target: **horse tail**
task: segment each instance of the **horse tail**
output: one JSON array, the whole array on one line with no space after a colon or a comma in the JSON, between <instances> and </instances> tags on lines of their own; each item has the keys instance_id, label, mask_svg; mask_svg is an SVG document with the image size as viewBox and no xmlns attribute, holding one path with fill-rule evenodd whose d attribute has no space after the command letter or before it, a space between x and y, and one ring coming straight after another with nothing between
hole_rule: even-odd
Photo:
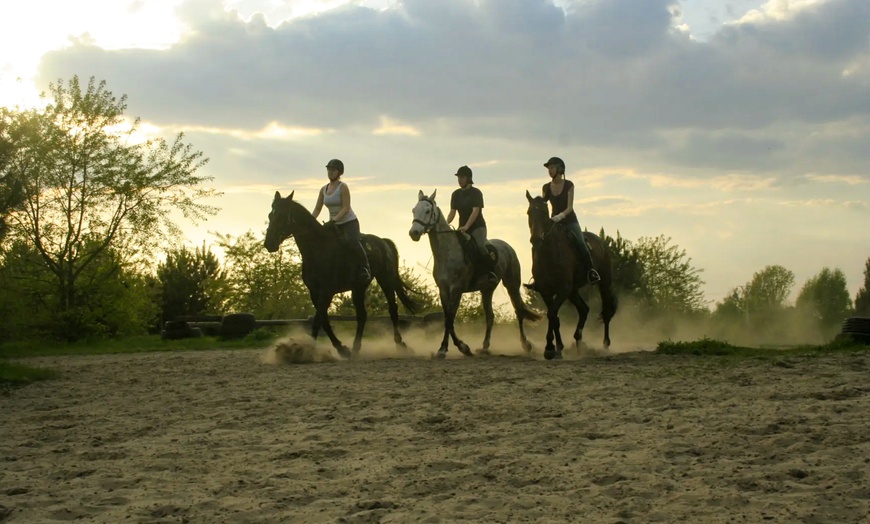
<instances>
[{"instance_id":1,"label":"horse tail","mask_svg":"<svg viewBox=\"0 0 870 524\"><path fill-rule=\"evenodd\" d=\"M421 309L422 305L411 297L408 292L416 291L403 281L399 272L399 268L398 263L399 257L397 248L392 240L384 237L384 241L393 255L393 260L389 269L392 277L397 284L394 288L399 299L409 314L414 315Z\"/></svg>"},{"instance_id":2,"label":"horse tail","mask_svg":"<svg viewBox=\"0 0 870 524\"><path fill-rule=\"evenodd\" d=\"M602 307L600 318L602 322L609 323L616 313L618 306L618 299L613 286L613 280L611 260L609 252L605 250L604 255L604 259L606 263L604 267L605 271L601 276L602 278L599 284L599 290Z\"/></svg>"},{"instance_id":3,"label":"horse tail","mask_svg":"<svg viewBox=\"0 0 870 524\"><path fill-rule=\"evenodd\" d=\"M529 309L525 304L521 302L520 306L517 310L518 317L522 320L537 321L541 319L541 315L533 310Z\"/></svg>"}]
</instances>

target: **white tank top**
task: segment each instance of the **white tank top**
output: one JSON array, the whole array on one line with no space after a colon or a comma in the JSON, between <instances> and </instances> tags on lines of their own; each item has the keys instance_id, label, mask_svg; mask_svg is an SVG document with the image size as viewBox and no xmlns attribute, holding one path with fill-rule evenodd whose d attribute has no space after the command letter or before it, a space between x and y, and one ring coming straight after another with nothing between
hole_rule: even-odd
<instances>
[{"instance_id":1,"label":"white tank top","mask_svg":"<svg viewBox=\"0 0 870 524\"><path fill-rule=\"evenodd\" d=\"M330 219L334 220L334 217L342 210L341 193L341 186L345 184L339 180L339 183L335 190L332 194L328 194L327 191L329 184L325 185L322 190L323 196L323 202L330 214ZM352 209L336 224L346 223L356 219L358 219Z\"/></svg>"}]
</instances>

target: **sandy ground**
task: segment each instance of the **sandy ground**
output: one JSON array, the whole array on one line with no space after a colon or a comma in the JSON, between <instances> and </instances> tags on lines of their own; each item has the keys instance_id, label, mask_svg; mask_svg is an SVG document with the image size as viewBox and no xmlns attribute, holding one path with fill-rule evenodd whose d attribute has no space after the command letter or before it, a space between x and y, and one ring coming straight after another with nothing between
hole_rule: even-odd
<instances>
[{"instance_id":1,"label":"sandy ground","mask_svg":"<svg viewBox=\"0 0 870 524\"><path fill-rule=\"evenodd\" d=\"M24 387L0 398L0 519L4 522L430 522L818 522L870 522L870 355L835 355L818 358L723 363L717 360L658 356L649 352L591 353L556 363L520 356L457 358L434 362L421 352L418 358L399 358L383 348L355 361L332 362L324 342L306 364L278 362L265 350L210 351L30 359L29 363L58 369L61 378ZM431 336L416 345L436 345Z\"/></svg>"}]
</instances>

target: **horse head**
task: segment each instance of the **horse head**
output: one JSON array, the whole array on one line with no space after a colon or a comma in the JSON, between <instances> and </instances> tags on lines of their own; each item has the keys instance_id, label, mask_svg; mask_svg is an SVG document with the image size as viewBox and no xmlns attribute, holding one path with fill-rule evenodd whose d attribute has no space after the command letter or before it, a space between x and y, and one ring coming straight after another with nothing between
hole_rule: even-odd
<instances>
[{"instance_id":1,"label":"horse head","mask_svg":"<svg viewBox=\"0 0 870 524\"><path fill-rule=\"evenodd\" d=\"M421 190L418 194L418 201L412 211L413 217L412 225L409 231L409 235L413 241L417 241L425 234L434 228L438 224L442 217L440 210L435 201L437 189L433 191L432 195L427 197Z\"/></svg>"},{"instance_id":2,"label":"horse head","mask_svg":"<svg viewBox=\"0 0 870 524\"><path fill-rule=\"evenodd\" d=\"M276 191L269 216L269 221L264 244L266 248L269 252L276 252L283 241L296 233L299 229L298 209L301 209L304 213L310 217L310 214L299 204L292 199L296 191L291 192L286 198L282 198L279 192Z\"/></svg>"},{"instance_id":3,"label":"horse head","mask_svg":"<svg viewBox=\"0 0 870 524\"><path fill-rule=\"evenodd\" d=\"M550 219L548 206L546 201L540 196L532 197L527 189L526 194L529 205L527 213L530 232L530 243L534 244L539 241L551 230L553 223Z\"/></svg>"}]
</instances>

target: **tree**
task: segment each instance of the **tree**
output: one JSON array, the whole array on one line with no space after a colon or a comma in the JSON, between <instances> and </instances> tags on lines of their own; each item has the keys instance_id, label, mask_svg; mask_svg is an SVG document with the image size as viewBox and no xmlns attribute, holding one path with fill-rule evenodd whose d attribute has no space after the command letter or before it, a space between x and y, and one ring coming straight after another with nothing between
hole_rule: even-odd
<instances>
[{"instance_id":1,"label":"tree","mask_svg":"<svg viewBox=\"0 0 870 524\"><path fill-rule=\"evenodd\" d=\"M3 109L0 112L0 244L7 234L7 216L15 209L20 207L23 202L23 194L21 181L8 168L15 151L15 138L10 132L11 119L7 110Z\"/></svg>"},{"instance_id":2,"label":"tree","mask_svg":"<svg viewBox=\"0 0 870 524\"><path fill-rule=\"evenodd\" d=\"M839 269L823 268L821 272L808 280L801 289L797 299L798 308L815 320L823 331L829 332L835 329L847 317L851 307L851 300L847 288L845 274Z\"/></svg>"},{"instance_id":3,"label":"tree","mask_svg":"<svg viewBox=\"0 0 870 524\"><path fill-rule=\"evenodd\" d=\"M134 138L139 126L138 118L129 126L125 125L126 95L117 100L102 82L96 83L92 77L85 89L75 75L68 83L59 82L50 86L50 101L43 110L11 111L6 114L11 134L20 137L7 168L22 184L24 206L10 215L9 236L32 243L55 282L58 312L67 319L80 305L78 288L82 274L109 250L127 257L152 253L163 242L177 238L180 230L170 218L171 211L181 211L186 218L198 220L216 212L216 208L201 203L201 199L218 195L201 185L212 179L195 174L208 160L184 142L180 133L170 145L161 137L136 144Z\"/></svg>"},{"instance_id":4,"label":"tree","mask_svg":"<svg viewBox=\"0 0 870 524\"><path fill-rule=\"evenodd\" d=\"M613 288L617 295L624 298L630 298L639 303L649 302L651 298L644 283L644 268L637 248L630 242L622 237L618 230L616 238L608 236L602 227L598 236L603 240L611 255L611 263L613 274Z\"/></svg>"},{"instance_id":5,"label":"tree","mask_svg":"<svg viewBox=\"0 0 870 524\"><path fill-rule=\"evenodd\" d=\"M315 313L309 293L302 280L301 273L301 257L294 242L284 242L277 253L268 253L264 248L262 236L256 237L251 230L236 238L229 235L217 234L217 244L224 252L224 276L220 289L215 291L215 296L220 297L223 312L249 312L261 319L281 319L304 318Z\"/></svg>"},{"instance_id":6,"label":"tree","mask_svg":"<svg viewBox=\"0 0 870 524\"><path fill-rule=\"evenodd\" d=\"M870 316L870 257L865 261L864 280L863 286L857 292L854 303L854 307L856 315L863 316Z\"/></svg>"},{"instance_id":7,"label":"tree","mask_svg":"<svg viewBox=\"0 0 870 524\"><path fill-rule=\"evenodd\" d=\"M702 271L691 266L691 258L687 257L686 252L675 245L670 245L671 238L661 235L655 238L647 237L640 238L635 246L638 264L642 267L642 294L647 298L649 307L654 311L686 314L698 312L707 309L701 287L704 283L699 276Z\"/></svg>"},{"instance_id":8,"label":"tree","mask_svg":"<svg viewBox=\"0 0 870 524\"><path fill-rule=\"evenodd\" d=\"M786 300L794 283L795 278L794 273L780 265L771 265L754 274L752 280L743 287L742 300L742 307L751 315L759 312L764 314L773 313L783 310L786 306Z\"/></svg>"},{"instance_id":9,"label":"tree","mask_svg":"<svg viewBox=\"0 0 870 524\"><path fill-rule=\"evenodd\" d=\"M216 311L215 307L219 302L219 298L215 296L224 277L220 262L216 256L204 245L191 251L185 247L169 251L165 261L157 266L157 277L161 284L161 306L163 320L171 320L184 315L202 315L209 311Z\"/></svg>"}]
</instances>

